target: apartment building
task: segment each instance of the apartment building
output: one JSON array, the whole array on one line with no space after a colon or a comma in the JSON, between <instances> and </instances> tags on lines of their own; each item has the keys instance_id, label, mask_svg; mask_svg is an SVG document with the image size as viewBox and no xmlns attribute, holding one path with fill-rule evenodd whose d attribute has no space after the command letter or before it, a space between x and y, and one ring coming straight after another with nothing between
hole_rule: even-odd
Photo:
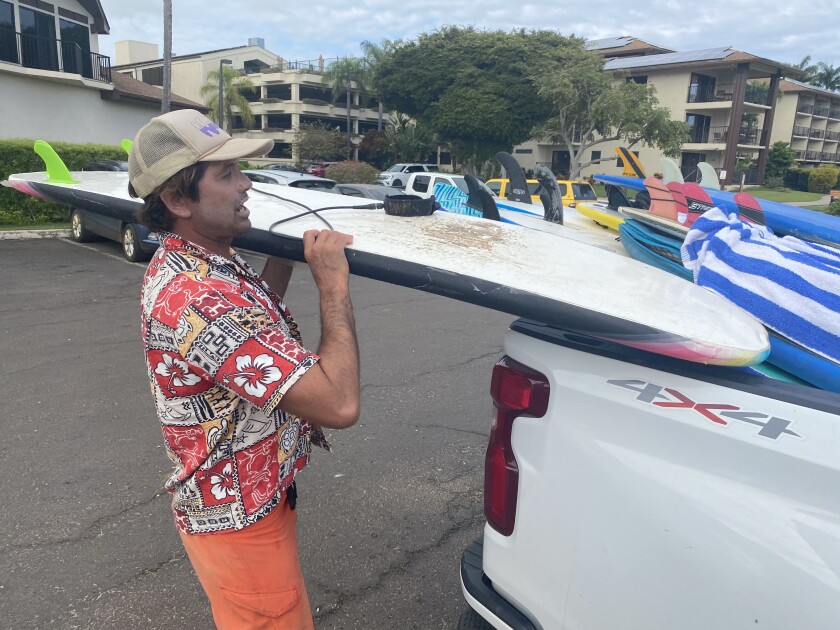
<instances>
[{"instance_id":1,"label":"apartment building","mask_svg":"<svg viewBox=\"0 0 840 630\"><path fill-rule=\"evenodd\" d=\"M109 57L99 54L98 36L109 34L109 25L99 0L0 0L0 87L3 115L0 119L0 138L25 138L51 141L88 142L116 145L125 137L132 137L136 131L161 109L161 91L127 77L112 77ZM203 106L173 95L173 108Z\"/></svg>"},{"instance_id":2,"label":"apartment building","mask_svg":"<svg viewBox=\"0 0 840 630\"><path fill-rule=\"evenodd\" d=\"M815 166L821 163L840 164L840 93L830 91L791 79L782 79L779 88L783 95L776 105L777 111L770 139L771 145L778 141L788 142L795 153L798 166Z\"/></svg>"},{"instance_id":3,"label":"apartment building","mask_svg":"<svg viewBox=\"0 0 840 630\"><path fill-rule=\"evenodd\" d=\"M722 184L738 183L742 172L750 184L763 181L768 149L776 139L792 140L794 125L801 134L806 125L803 113L787 112L797 98L779 98L779 93L796 83L782 78L799 78L802 72L793 67L727 47L685 52L668 51L630 37L588 42L588 47L609 58L604 69L614 75L616 81L632 81L654 85L661 105L670 110L672 119L685 121L689 128L689 141L684 144L677 160L685 177L691 179L696 175L696 165L703 160L718 169ZM516 148L519 157L524 158L523 149L531 160L521 159L522 164L548 163L556 172L568 170L569 148L536 140ZM634 150L648 173L659 171L660 150L646 146L635 146ZM603 143L583 156L583 162L614 157L617 143ZM838 145L822 137L819 149L804 138L798 144L806 154L836 152ZM816 133L832 131L832 139L837 125L829 124L831 109L829 105L825 116L812 125L812 119L807 119L807 129ZM584 177L596 173L619 173L622 167L613 160L584 168ZM802 99L801 109L819 104L821 114L831 99L825 94L819 95L808 92Z\"/></svg>"},{"instance_id":4,"label":"apartment building","mask_svg":"<svg viewBox=\"0 0 840 630\"><path fill-rule=\"evenodd\" d=\"M372 100L361 102L359 87L352 84L349 116L344 97L334 104L330 87L322 82L322 76L332 60L321 57L315 60L290 62L266 50L262 38L251 38L248 45L173 57L171 71L173 89L188 98L202 100L200 92L210 71L219 69L222 64L229 64L249 79L254 86L253 90L244 90L256 123L249 129L245 129L240 116L225 125L235 137L274 138L275 146L267 159L299 161L293 143L294 131L303 123L323 123L348 136L351 146L357 144L365 132L376 129L382 124L378 103ZM162 83L163 60L158 58L156 45L139 42L124 41L115 43L116 59L115 72L125 73L139 80L158 85Z\"/></svg>"}]
</instances>

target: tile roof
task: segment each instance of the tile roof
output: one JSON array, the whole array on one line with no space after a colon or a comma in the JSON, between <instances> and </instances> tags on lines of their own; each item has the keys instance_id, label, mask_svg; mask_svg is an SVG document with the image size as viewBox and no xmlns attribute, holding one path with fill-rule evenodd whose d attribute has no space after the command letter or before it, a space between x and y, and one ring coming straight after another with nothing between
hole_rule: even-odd
<instances>
[{"instance_id":1,"label":"tile roof","mask_svg":"<svg viewBox=\"0 0 840 630\"><path fill-rule=\"evenodd\" d=\"M163 93L162 88L137 80L127 74L114 71L111 75L114 91L102 91L103 98L107 100L115 100L124 99L158 103L162 103ZM190 108L205 112L210 110L204 105L179 96L173 93L171 97L171 102L173 109L183 109Z\"/></svg>"}]
</instances>

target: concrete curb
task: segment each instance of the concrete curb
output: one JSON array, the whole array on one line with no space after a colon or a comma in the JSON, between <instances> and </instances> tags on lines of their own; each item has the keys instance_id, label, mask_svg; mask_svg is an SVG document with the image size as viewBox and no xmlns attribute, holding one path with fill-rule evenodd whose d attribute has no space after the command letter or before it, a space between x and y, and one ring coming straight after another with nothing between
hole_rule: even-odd
<instances>
[{"instance_id":1,"label":"concrete curb","mask_svg":"<svg viewBox=\"0 0 840 630\"><path fill-rule=\"evenodd\" d=\"M0 231L0 240L42 239L51 238L66 238L71 236L71 229L46 229L44 230L26 230L4 231Z\"/></svg>"}]
</instances>

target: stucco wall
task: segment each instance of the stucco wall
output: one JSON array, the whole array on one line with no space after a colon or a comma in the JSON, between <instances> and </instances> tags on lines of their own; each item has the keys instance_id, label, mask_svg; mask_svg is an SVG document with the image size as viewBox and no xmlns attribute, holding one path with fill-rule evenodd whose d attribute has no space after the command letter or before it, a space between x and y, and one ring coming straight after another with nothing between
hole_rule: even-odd
<instances>
[{"instance_id":1,"label":"stucco wall","mask_svg":"<svg viewBox=\"0 0 840 630\"><path fill-rule=\"evenodd\" d=\"M100 96L100 90L80 85L69 85L10 74L0 73L0 88L5 96L0 101L0 139L18 138L41 139L49 141L88 142L116 145L124 138L133 138L139 128L160 112L160 105L123 102L103 101Z\"/></svg>"}]
</instances>

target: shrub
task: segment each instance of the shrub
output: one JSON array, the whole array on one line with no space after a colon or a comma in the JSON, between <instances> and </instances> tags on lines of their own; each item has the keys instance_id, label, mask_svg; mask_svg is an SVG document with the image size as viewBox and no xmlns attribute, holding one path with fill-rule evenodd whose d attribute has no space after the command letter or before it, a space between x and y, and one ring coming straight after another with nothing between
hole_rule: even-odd
<instances>
[{"instance_id":1,"label":"shrub","mask_svg":"<svg viewBox=\"0 0 840 630\"><path fill-rule=\"evenodd\" d=\"M840 174L840 169L832 165L822 164L812 170L809 179L808 192L827 194L835 184Z\"/></svg>"},{"instance_id":2,"label":"shrub","mask_svg":"<svg viewBox=\"0 0 840 630\"><path fill-rule=\"evenodd\" d=\"M325 173L325 177L336 180L339 183L364 183L368 184L376 182L379 171L372 166L363 162L355 161L344 161L327 167Z\"/></svg>"},{"instance_id":3,"label":"shrub","mask_svg":"<svg viewBox=\"0 0 840 630\"><path fill-rule=\"evenodd\" d=\"M786 171L784 177L784 182L786 187L794 190L806 192L808 191L808 185L811 169L807 169L791 168Z\"/></svg>"},{"instance_id":4,"label":"shrub","mask_svg":"<svg viewBox=\"0 0 840 630\"><path fill-rule=\"evenodd\" d=\"M63 222L68 220L68 211L66 207L25 195L11 188L0 187L0 225L28 225L43 223ZM33 149L34 140L16 139L14 140L0 140L0 179L4 179L13 173L40 172L45 170L43 162ZM76 144L61 142L51 142L52 146L63 159L70 171L81 170L88 161L98 158L107 159L126 160L126 153L118 146L90 144Z\"/></svg>"},{"instance_id":5,"label":"shrub","mask_svg":"<svg viewBox=\"0 0 840 630\"><path fill-rule=\"evenodd\" d=\"M780 176L769 176L765 178L765 187L774 190L782 190L786 188L785 183L785 178Z\"/></svg>"},{"instance_id":6,"label":"shrub","mask_svg":"<svg viewBox=\"0 0 840 630\"><path fill-rule=\"evenodd\" d=\"M836 200L828 205L825 211L829 214L836 216L840 216L840 200Z\"/></svg>"}]
</instances>

